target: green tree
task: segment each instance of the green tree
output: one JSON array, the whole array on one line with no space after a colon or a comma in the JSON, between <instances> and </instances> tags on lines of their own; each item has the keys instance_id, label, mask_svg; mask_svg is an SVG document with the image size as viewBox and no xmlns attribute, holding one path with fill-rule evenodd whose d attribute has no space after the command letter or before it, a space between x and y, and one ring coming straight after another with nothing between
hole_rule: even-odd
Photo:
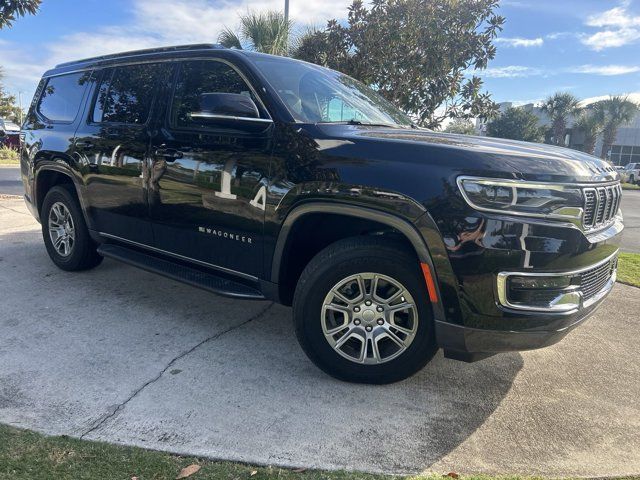
<instances>
[{"instance_id":1,"label":"green tree","mask_svg":"<svg viewBox=\"0 0 640 480\"><path fill-rule=\"evenodd\" d=\"M603 142L600 157L605 159L615 141L619 127L632 121L635 116L639 113L639 105L622 96L613 96L608 99L596 103L596 107L599 111L603 122Z\"/></svg>"},{"instance_id":2,"label":"green tree","mask_svg":"<svg viewBox=\"0 0 640 480\"><path fill-rule=\"evenodd\" d=\"M482 80L471 73L475 70L483 70L495 55L496 49L492 42L504 24L504 18L496 14L499 0L374 0L369 8L360 0L354 0L349 8L347 25L343 25L331 19L324 30L311 32L302 38L293 52L294 57L327 66L343 72L373 87L381 94L413 117L418 123L430 127L438 127L445 118L492 118L497 112L497 107L488 93L484 92Z\"/></svg>"},{"instance_id":3,"label":"green tree","mask_svg":"<svg viewBox=\"0 0 640 480\"><path fill-rule=\"evenodd\" d=\"M487 126L487 136L494 137L533 142L541 142L544 137L544 127L538 126L538 118L532 113L521 108L508 108L502 115L490 122Z\"/></svg>"},{"instance_id":4,"label":"green tree","mask_svg":"<svg viewBox=\"0 0 640 480\"><path fill-rule=\"evenodd\" d=\"M580 112L579 99L569 93L558 92L545 100L541 106L541 110L549 115L552 125L552 143L556 145L565 146L565 139L568 121L571 116L576 115Z\"/></svg>"},{"instance_id":5,"label":"green tree","mask_svg":"<svg viewBox=\"0 0 640 480\"><path fill-rule=\"evenodd\" d=\"M2 84L3 74L2 69L0 69L0 118L10 120L15 122L19 122L22 117L22 113L16 101L16 97L7 93L4 88L4 85Z\"/></svg>"},{"instance_id":6,"label":"green tree","mask_svg":"<svg viewBox=\"0 0 640 480\"><path fill-rule=\"evenodd\" d=\"M289 51L289 43L293 27L293 23L289 20L285 19L284 14L278 11L267 11L263 13L249 12L240 16L240 23L239 34L227 28L218 36L218 42L222 45L228 48L247 48L259 52L277 55L287 55Z\"/></svg>"},{"instance_id":7,"label":"green tree","mask_svg":"<svg viewBox=\"0 0 640 480\"><path fill-rule=\"evenodd\" d=\"M602 109L596 105L594 106L583 110L573 126L573 128L583 133L585 138L583 144L582 151L593 155L596 143L598 135L601 133L604 125L604 119L602 113Z\"/></svg>"},{"instance_id":8,"label":"green tree","mask_svg":"<svg viewBox=\"0 0 640 480\"><path fill-rule=\"evenodd\" d=\"M33 15L37 13L41 3L41 0L0 0L0 29L7 27L11 27L14 21L19 17L29 14Z\"/></svg>"},{"instance_id":9,"label":"green tree","mask_svg":"<svg viewBox=\"0 0 640 480\"><path fill-rule=\"evenodd\" d=\"M455 119L443 130L447 133L461 134L470 135L475 135L476 131L475 127L471 121L466 119Z\"/></svg>"}]
</instances>

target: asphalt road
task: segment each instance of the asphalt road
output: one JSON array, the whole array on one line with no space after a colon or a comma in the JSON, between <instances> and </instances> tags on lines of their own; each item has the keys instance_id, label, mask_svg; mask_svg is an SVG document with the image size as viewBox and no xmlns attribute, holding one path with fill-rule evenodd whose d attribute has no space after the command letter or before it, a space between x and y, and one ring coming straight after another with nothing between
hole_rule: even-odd
<instances>
[{"instance_id":1,"label":"asphalt road","mask_svg":"<svg viewBox=\"0 0 640 480\"><path fill-rule=\"evenodd\" d=\"M622 207L625 220L625 225L626 229L623 235L622 242L622 251L640 253L640 191L633 191L625 190L623 194L623 200ZM23 195L23 187L18 168L0 167L0 195L4 194L9 195Z\"/></svg>"},{"instance_id":2,"label":"asphalt road","mask_svg":"<svg viewBox=\"0 0 640 480\"><path fill-rule=\"evenodd\" d=\"M640 351L637 347L640 290L619 284L596 315L557 345L538 351L502 354L472 365L444 359L441 354L410 380L387 386L367 386L342 383L324 375L304 356L295 339L289 309L268 303L226 299L108 260L93 271L72 274L57 269L47 257L38 227L20 199L0 199L0 422L44 432L141 446L178 453L263 464L403 473L407 472L516 473L529 475L605 477L640 474Z\"/></svg>"},{"instance_id":3,"label":"asphalt road","mask_svg":"<svg viewBox=\"0 0 640 480\"><path fill-rule=\"evenodd\" d=\"M23 187L20 175L20 170L16 167L8 167L0 165L0 195L4 194L7 195L23 195Z\"/></svg>"}]
</instances>

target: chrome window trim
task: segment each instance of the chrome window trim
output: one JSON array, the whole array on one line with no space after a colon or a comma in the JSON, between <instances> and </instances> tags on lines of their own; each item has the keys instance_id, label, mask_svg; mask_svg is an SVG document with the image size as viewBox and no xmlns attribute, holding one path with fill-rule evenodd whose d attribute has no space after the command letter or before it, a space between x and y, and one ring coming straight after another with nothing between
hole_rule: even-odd
<instances>
[{"instance_id":1,"label":"chrome window trim","mask_svg":"<svg viewBox=\"0 0 640 480\"><path fill-rule=\"evenodd\" d=\"M273 120L269 119L252 117L243 117L227 115L215 114L204 112L194 112L189 114L190 117L197 118L202 118L223 119L239 121L246 121L264 123L273 123Z\"/></svg>"},{"instance_id":2,"label":"chrome window trim","mask_svg":"<svg viewBox=\"0 0 640 480\"><path fill-rule=\"evenodd\" d=\"M213 264L164 250L151 246L130 240L114 235L103 232L98 232L99 235L133 245L146 249L184 260L203 266L250 280L258 282L258 277L257 277Z\"/></svg>"},{"instance_id":3,"label":"chrome window trim","mask_svg":"<svg viewBox=\"0 0 640 480\"><path fill-rule=\"evenodd\" d=\"M543 277L558 277L576 275L601 266L609 262L619 254L619 250L616 251L604 259L594 264L574 270L559 272L523 272L511 271L498 273L497 278L497 292L499 304L504 307L521 311L544 312L568 314L577 312L582 308L588 307L596 302L606 295L611 289L615 283L617 274L617 266L610 279L604 287L592 297L582 302L582 296L579 290L565 293L565 295L579 295L579 307L563 305L560 300L557 304L550 307L535 307L513 304L509 302L507 294L507 281L510 276Z\"/></svg>"}]
</instances>

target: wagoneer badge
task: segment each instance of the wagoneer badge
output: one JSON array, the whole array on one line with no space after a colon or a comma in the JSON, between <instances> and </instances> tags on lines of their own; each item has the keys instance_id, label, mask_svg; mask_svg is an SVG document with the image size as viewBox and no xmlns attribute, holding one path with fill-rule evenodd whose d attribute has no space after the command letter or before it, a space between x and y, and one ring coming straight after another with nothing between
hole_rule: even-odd
<instances>
[{"instance_id":1,"label":"wagoneer badge","mask_svg":"<svg viewBox=\"0 0 640 480\"><path fill-rule=\"evenodd\" d=\"M250 244L252 243L252 239L253 238L228 232L221 230L205 227L198 227L198 232L216 236L219 237Z\"/></svg>"}]
</instances>

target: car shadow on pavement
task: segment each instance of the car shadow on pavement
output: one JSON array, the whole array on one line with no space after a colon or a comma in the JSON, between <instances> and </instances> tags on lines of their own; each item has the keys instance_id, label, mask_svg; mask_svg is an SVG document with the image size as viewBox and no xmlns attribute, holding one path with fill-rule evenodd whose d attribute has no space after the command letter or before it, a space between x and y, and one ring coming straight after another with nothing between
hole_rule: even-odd
<instances>
[{"instance_id":1,"label":"car shadow on pavement","mask_svg":"<svg viewBox=\"0 0 640 480\"><path fill-rule=\"evenodd\" d=\"M0 286L3 296L0 318L0 375L24 378L20 393L6 410L0 398L0 421L51 433L91 434L86 438L123 442L177 452L264 464L399 472L427 468L465 441L497 409L523 364L520 354L502 354L471 365L442 358L441 352L420 372L404 382L381 386L351 384L335 380L317 369L306 357L295 340L290 310L283 306L224 298L108 260L94 270L75 274L59 271L48 259L37 230L0 236ZM75 406L61 413L60 404Z\"/></svg>"}]
</instances>

